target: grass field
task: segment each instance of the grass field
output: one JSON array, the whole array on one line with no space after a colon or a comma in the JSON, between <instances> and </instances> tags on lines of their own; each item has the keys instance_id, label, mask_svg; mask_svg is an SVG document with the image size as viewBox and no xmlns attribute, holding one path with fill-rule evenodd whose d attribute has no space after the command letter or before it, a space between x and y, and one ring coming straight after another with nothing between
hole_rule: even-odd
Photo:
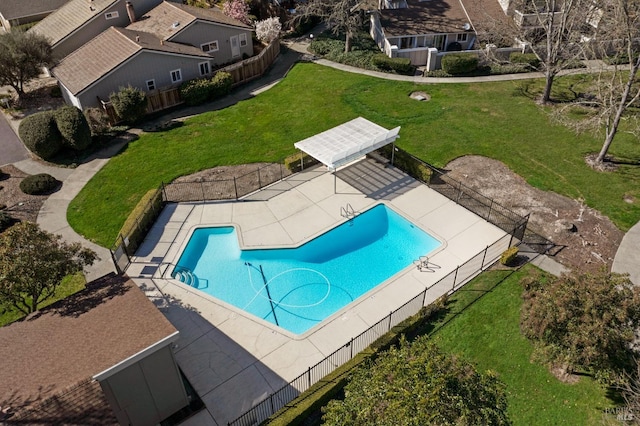
<instances>
[{"instance_id":1,"label":"grass field","mask_svg":"<svg viewBox=\"0 0 640 426\"><path fill-rule=\"evenodd\" d=\"M514 425L570 425L609 424L603 410L614 406L614 401L608 398L606 389L589 377L582 377L577 383L571 384L564 383L555 378L546 367L531 362L532 344L520 334L519 325L522 289L518 281L533 267L529 266L515 273L500 271L486 272L454 295L451 300L450 320L431 336L440 347L453 353L461 354L474 363L480 371L494 370L507 385L508 413ZM469 301L480 297L477 301L469 306ZM504 279L498 286L494 284ZM468 307L461 311L461 307Z\"/></svg>"},{"instance_id":2,"label":"grass field","mask_svg":"<svg viewBox=\"0 0 640 426\"><path fill-rule=\"evenodd\" d=\"M531 88L523 81L487 83L418 85L411 83L382 80L307 63L295 65L284 80L268 91L223 110L206 113L187 120L184 126L167 132L145 134L112 159L83 189L70 205L68 219L74 229L102 246L111 246L128 214L146 191L179 176L216 166L278 160L294 152L295 142L359 116L364 117L388 128L402 126L398 145L418 157L437 166L442 166L459 156L473 154L491 157L502 161L531 184L545 190L551 190L575 199L581 198L590 206L610 217L619 228L625 231L640 219L640 155L637 140L625 133L613 144L611 153L630 164L621 164L618 172L607 174L594 171L585 165L584 156L600 149L600 140L587 135L577 136L568 129L552 122L547 111L535 103L528 94L543 82L535 82ZM417 102L407 96L414 90L426 91L431 97L430 102ZM635 197L636 203L625 203L624 196ZM559 91L563 89L563 77L555 84Z\"/></svg>"}]
</instances>

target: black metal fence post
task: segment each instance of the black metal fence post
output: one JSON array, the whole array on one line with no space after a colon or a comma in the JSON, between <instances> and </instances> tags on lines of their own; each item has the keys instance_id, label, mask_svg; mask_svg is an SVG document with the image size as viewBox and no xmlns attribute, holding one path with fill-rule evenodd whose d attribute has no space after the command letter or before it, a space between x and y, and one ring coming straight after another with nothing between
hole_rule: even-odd
<instances>
[{"instance_id":1,"label":"black metal fence post","mask_svg":"<svg viewBox=\"0 0 640 426\"><path fill-rule=\"evenodd\" d=\"M454 278L453 282L452 291L455 290L457 277L458 272L459 268L459 266L457 266L455 271Z\"/></svg>"},{"instance_id":2,"label":"black metal fence post","mask_svg":"<svg viewBox=\"0 0 640 426\"><path fill-rule=\"evenodd\" d=\"M486 256L488 249L489 246L487 244L487 247L485 248L481 264L481 266L480 270L482 271L484 268L484 262L486 258Z\"/></svg>"},{"instance_id":3,"label":"black metal fence post","mask_svg":"<svg viewBox=\"0 0 640 426\"><path fill-rule=\"evenodd\" d=\"M204 186L204 182L201 181L200 184L201 187L202 201L206 201Z\"/></svg>"},{"instance_id":4,"label":"black metal fence post","mask_svg":"<svg viewBox=\"0 0 640 426\"><path fill-rule=\"evenodd\" d=\"M234 185L235 195L236 201L238 198L238 192L236 178L234 175L233 179Z\"/></svg>"}]
</instances>

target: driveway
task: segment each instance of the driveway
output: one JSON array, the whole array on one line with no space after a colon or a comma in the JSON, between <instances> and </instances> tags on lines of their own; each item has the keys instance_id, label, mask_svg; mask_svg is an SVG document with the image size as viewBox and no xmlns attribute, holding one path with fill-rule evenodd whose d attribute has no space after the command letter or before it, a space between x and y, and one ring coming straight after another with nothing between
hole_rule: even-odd
<instances>
[{"instance_id":1,"label":"driveway","mask_svg":"<svg viewBox=\"0 0 640 426\"><path fill-rule=\"evenodd\" d=\"M8 122L4 114L0 113L0 167L5 165L10 164L29 158L29 153L11 127Z\"/></svg>"}]
</instances>

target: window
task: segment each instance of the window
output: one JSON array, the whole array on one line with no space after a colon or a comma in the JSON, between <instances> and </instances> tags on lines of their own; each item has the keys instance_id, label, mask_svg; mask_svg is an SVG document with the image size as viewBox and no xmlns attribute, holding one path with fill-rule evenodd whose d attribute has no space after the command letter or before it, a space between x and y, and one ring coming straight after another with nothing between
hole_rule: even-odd
<instances>
[{"instance_id":1,"label":"window","mask_svg":"<svg viewBox=\"0 0 640 426\"><path fill-rule=\"evenodd\" d=\"M210 72L209 62L200 62L199 65L200 74L201 76L208 75Z\"/></svg>"},{"instance_id":2,"label":"window","mask_svg":"<svg viewBox=\"0 0 640 426\"><path fill-rule=\"evenodd\" d=\"M119 17L119 13L118 11L115 11L111 12L105 13L105 19L110 20L110 19L114 19Z\"/></svg>"},{"instance_id":3,"label":"window","mask_svg":"<svg viewBox=\"0 0 640 426\"><path fill-rule=\"evenodd\" d=\"M216 41L218 40L207 43L201 45L201 49L205 52L214 52L219 50L218 41Z\"/></svg>"},{"instance_id":4,"label":"window","mask_svg":"<svg viewBox=\"0 0 640 426\"><path fill-rule=\"evenodd\" d=\"M467 33L463 33L461 34L457 34L457 41L459 42L463 42L467 41Z\"/></svg>"},{"instance_id":5,"label":"window","mask_svg":"<svg viewBox=\"0 0 640 426\"><path fill-rule=\"evenodd\" d=\"M247 45L247 37L246 33L241 33L239 37L240 45L241 46L243 47Z\"/></svg>"},{"instance_id":6,"label":"window","mask_svg":"<svg viewBox=\"0 0 640 426\"><path fill-rule=\"evenodd\" d=\"M146 81L147 88L150 92L151 91L156 89L155 80L153 79Z\"/></svg>"},{"instance_id":7,"label":"window","mask_svg":"<svg viewBox=\"0 0 640 426\"><path fill-rule=\"evenodd\" d=\"M177 69L170 72L171 77L171 81L174 83L180 82L182 79L181 73L181 69Z\"/></svg>"}]
</instances>

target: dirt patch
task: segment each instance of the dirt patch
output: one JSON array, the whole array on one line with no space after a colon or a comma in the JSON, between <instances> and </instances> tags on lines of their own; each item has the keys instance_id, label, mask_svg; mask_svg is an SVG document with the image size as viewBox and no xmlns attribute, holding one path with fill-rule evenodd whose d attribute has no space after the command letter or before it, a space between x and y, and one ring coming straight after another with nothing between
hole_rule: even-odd
<instances>
[{"instance_id":1,"label":"dirt patch","mask_svg":"<svg viewBox=\"0 0 640 426\"><path fill-rule=\"evenodd\" d=\"M604 266L610 270L613 259L624 234L606 217L580 202L551 192L546 192L532 187L523 179L499 161L479 156L465 156L450 162L446 167L450 176L475 190L522 215L531 213L529 225L534 231L563 247L553 258L569 268L582 271L596 271Z\"/></svg>"},{"instance_id":2,"label":"dirt patch","mask_svg":"<svg viewBox=\"0 0 640 426\"><path fill-rule=\"evenodd\" d=\"M5 211L12 217L17 220L36 222L37 216L43 203L47 199L48 195L29 195L22 192L19 187L20 182L29 175L11 165L1 167L4 174L0 177L0 205L6 205Z\"/></svg>"}]
</instances>

